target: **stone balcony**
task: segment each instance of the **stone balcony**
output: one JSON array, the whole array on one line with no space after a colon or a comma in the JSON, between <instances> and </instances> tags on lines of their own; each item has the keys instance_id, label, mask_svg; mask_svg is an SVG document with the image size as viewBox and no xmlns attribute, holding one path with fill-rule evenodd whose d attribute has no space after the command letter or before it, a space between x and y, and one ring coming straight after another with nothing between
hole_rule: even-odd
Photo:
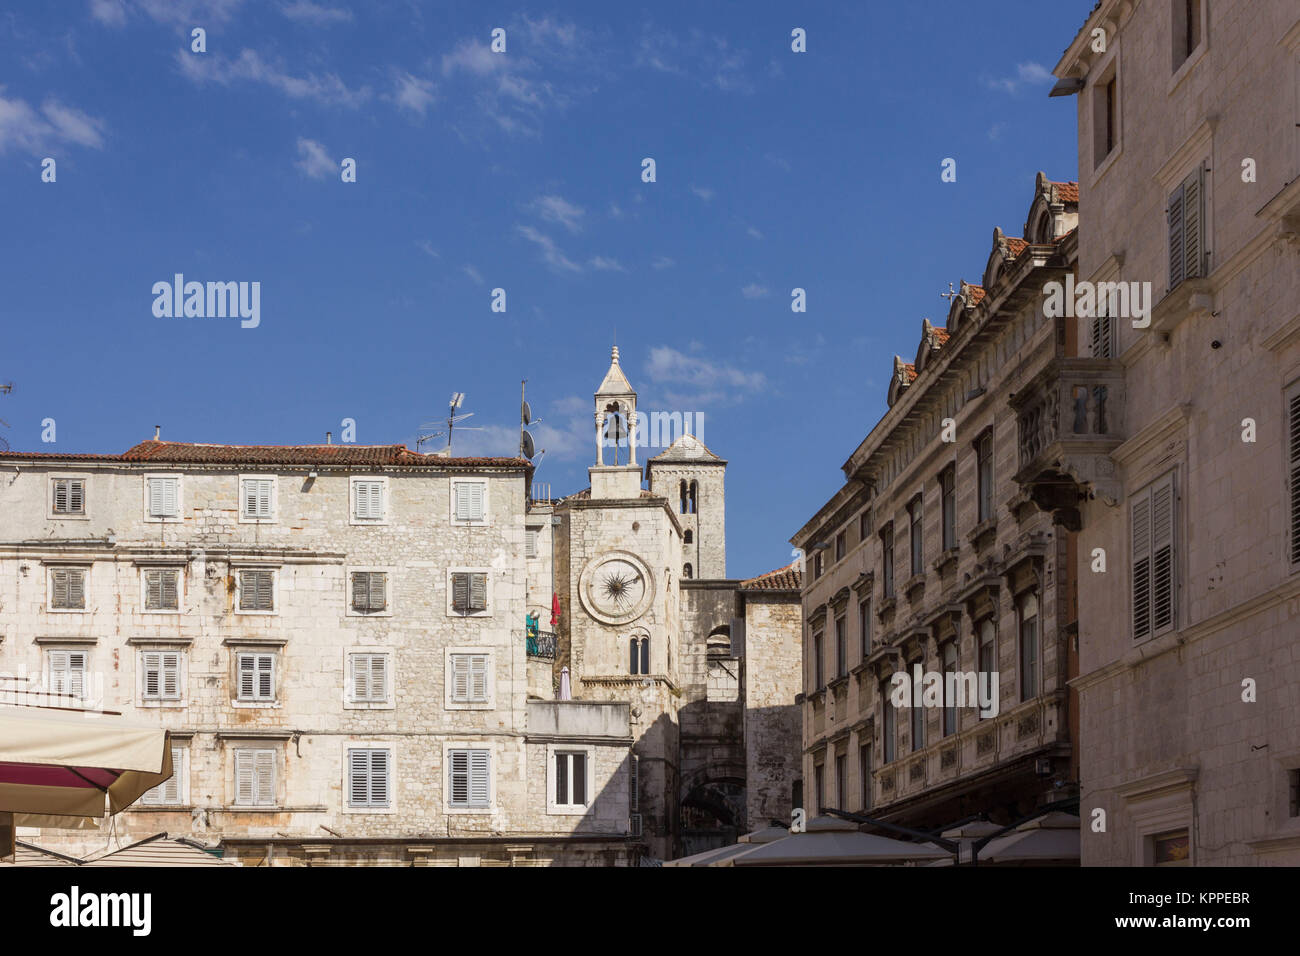
<instances>
[{"instance_id":1,"label":"stone balcony","mask_svg":"<svg viewBox=\"0 0 1300 956\"><path fill-rule=\"evenodd\" d=\"M551 700L543 701L529 700L527 704L527 736L530 741L561 739L576 741L585 740L609 743L631 743L630 703L617 701Z\"/></svg>"},{"instance_id":2,"label":"stone balcony","mask_svg":"<svg viewBox=\"0 0 1300 956\"><path fill-rule=\"evenodd\" d=\"M1110 452L1124 441L1121 430L1124 417L1124 375L1122 363L1114 359L1070 358L1053 360L1026 386L1009 398L1018 420L1018 469L1013 479L1039 509L1052 514L1054 522L1072 531L1080 530L1080 500L1098 494L1110 504L1118 501L1121 493Z\"/></svg>"}]
</instances>

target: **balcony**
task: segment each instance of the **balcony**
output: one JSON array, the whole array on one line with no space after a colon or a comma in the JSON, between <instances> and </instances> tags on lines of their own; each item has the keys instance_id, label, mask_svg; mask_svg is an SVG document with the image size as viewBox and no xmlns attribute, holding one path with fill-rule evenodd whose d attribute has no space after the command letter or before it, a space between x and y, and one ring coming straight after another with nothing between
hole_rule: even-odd
<instances>
[{"instance_id":1,"label":"balcony","mask_svg":"<svg viewBox=\"0 0 1300 956\"><path fill-rule=\"evenodd\" d=\"M1110 504L1119 502L1119 485L1109 453L1123 442L1124 378L1122 363L1111 359L1071 358L1054 360L1024 388L1011 397L1010 403L1018 418L1018 469L1013 479L1039 509L1052 514L1055 523L1075 532L1081 528L1079 504L1083 498L1099 495Z\"/></svg>"},{"instance_id":2,"label":"balcony","mask_svg":"<svg viewBox=\"0 0 1300 956\"><path fill-rule=\"evenodd\" d=\"M541 631L531 634L525 631L526 653L528 658L546 661L554 661L556 652L556 633L548 631Z\"/></svg>"}]
</instances>

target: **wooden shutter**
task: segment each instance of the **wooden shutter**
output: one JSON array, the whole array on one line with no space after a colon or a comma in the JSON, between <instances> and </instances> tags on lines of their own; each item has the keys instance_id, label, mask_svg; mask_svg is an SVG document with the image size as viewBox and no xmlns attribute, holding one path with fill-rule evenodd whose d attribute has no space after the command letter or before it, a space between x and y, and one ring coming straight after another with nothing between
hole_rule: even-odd
<instances>
[{"instance_id":1,"label":"wooden shutter","mask_svg":"<svg viewBox=\"0 0 1300 956\"><path fill-rule=\"evenodd\" d=\"M274 655L257 655L256 661L258 682L257 689L257 696L261 699L269 700L274 699Z\"/></svg>"},{"instance_id":2,"label":"wooden shutter","mask_svg":"<svg viewBox=\"0 0 1300 956\"><path fill-rule=\"evenodd\" d=\"M470 578L470 610L477 612L487 610L487 605L486 591L487 587L487 575L483 573L471 573Z\"/></svg>"},{"instance_id":3,"label":"wooden shutter","mask_svg":"<svg viewBox=\"0 0 1300 956\"><path fill-rule=\"evenodd\" d=\"M370 759L369 778L369 805L379 807L385 807L389 805L389 763L390 751L382 749L376 749L369 752Z\"/></svg>"},{"instance_id":4,"label":"wooden shutter","mask_svg":"<svg viewBox=\"0 0 1300 956\"><path fill-rule=\"evenodd\" d=\"M1204 245L1204 171L1202 165L1195 170L1182 184L1183 196L1183 213L1184 278L1201 277L1204 273L1205 252Z\"/></svg>"},{"instance_id":5,"label":"wooden shutter","mask_svg":"<svg viewBox=\"0 0 1300 956\"><path fill-rule=\"evenodd\" d=\"M487 655L471 655L468 660L469 668L469 700L482 702L487 700L487 682L488 660Z\"/></svg>"},{"instance_id":6,"label":"wooden shutter","mask_svg":"<svg viewBox=\"0 0 1300 956\"><path fill-rule=\"evenodd\" d=\"M462 572L452 574L453 609L464 614L469 610L469 574Z\"/></svg>"},{"instance_id":7,"label":"wooden shutter","mask_svg":"<svg viewBox=\"0 0 1300 956\"><path fill-rule=\"evenodd\" d=\"M1098 295L1097 310L1091 325L1091 355L1095 358L1111 358L1113 350L1112 345L1112 320L1109 310L1108 296L1104 297Z\"/></svg>"},{"instance_id":8,"label":"wooden shutter","mask_svg":"<svg viewBox=\"0 0 1300 956\"><path fill-rule=\"evenodd\" d=\"M54 502L53 509L55 513L67 513L68 507L68 482L61 480L54 481Z\"/></svg>"},{"instance_id":9,"label":"wooden shutter","mask_svg":"<svg viewBox=\"0 0 1300 956\"><path fill-rule=\"evenodd\" d=\"M251 700L255 698L256 690L256 661L254 655L240 654L238 658L239 681L238 698L242 700Z\"/></svg>"},{"instance_id":10,"label":"wooden shutter","mask_svg":"<svg viewBox=\"0 0 1300 956\"><path fill-rule=\"evenodd\" d=\"M1173 479L1172 474L1160 481L1151 491L1151 625L1153 634L1159 634L1169 630L1174 626L1175 574L1175 497Z\"/></svg>"},{"instance_id":11,"label":"wooden shutter","mask_svg":"<svg viewBox=\"0 0 1300 956\"><path fill-rule=\"evenodd\" d=\"M165 652L160 654L159 668L161 673L160 690L161 699L170 700L179 699L180 695L179 683L180 677L180 652Z\"/></svg>"},{"instance_id":12,"label":"wooden shutter","mask_svg":"<svg viewBox=\"0 0 1300 956\"><path fill-rule=\"evenodd\" d=\"M359 519L379 519L383 517L382 491L382 482L374 481L359 481L354 483L355 507L355 517Z\"/></svg>"},{"instance_id":13,"label":"wooden shutter","mask_svg":"<svg viewBox=\"0 0 1300 956\"><path fill-rule=\"evenodd\" d=\"M51 651L49 657L51 690L56 694L71 694L78 698L85 698L85 678L87 659L85 652L63 651Z\"/></svg>"},{"instance_id":14,"label":"wooden shutter","mask_svg":"<svg viewBox=\"0 0 1300 956\"><path fill-rule=\"evenodd\" d=\"M256 798L255 758L256 752L248 750L235 750L236 805L254 805Z\"/></svg>"},{"instance_id":15,"label":"wooden shutter","mask_svg":"<svg viewBox=\"0 0 1300 956\"><path fill-rule=\"evenodd\" d=\"M469 802L469 751L458 750L450 752L450 804L462 806Z\"/></svg>"},{"instance_id":16,"label":"wooden shutter","mask_svg":"<svg viewBox=\"0 0 1300 956\"><path fill-rule=\"evenodd\" d=\"M163 605L162 584L162 571L146 571L146 610L162 609Z\"/></svg>"},{"instance_id":17,"label":"wooden shutter","mask_svg":"<svg viewBox=\"0 0 1300 956\"><path fill-rule=\"evenodd\" d=\"M386 606L386 572L370 572L369 577L369 610L376 611L383 611Z\"/></svg>"},{"instance_id":18,"label":"wooden shutter","mask_svg":"<svg viewBox=\"0 0 1300 956\"><path fill-rule=\"evenodd\" d=\"M1300 563L1300 388L1292 393L1288 403L1289 425L1289 452L1288 461L1290 504L1290 560L1292 564Z\"/></svg>"},{"instance_id":19,"label":"wooden shutter","mask_svg":"<svg viewBox=\"0 0 1300 956\"><path fill-rule=\"evenodd\" d=\"M629 758L630 762L629 770L630 772L629 789L630 793L630 810L634 812L639 810L639 757L633 753Z\"/></svg>"},{"instance_id":20,"label":"wooden shutter","mask_svg":"<svg viewBox=\"0 0 1300 956\"><path fill-rule=\"evenodd\" d=\"M456 516L458 520L482 520L483 516L484 493L484 482L461 482L456 485Z\"/></svg>"},{"instance_id":21,"label":"wooden shutter","mask_svg":"<svg viewBox=\"0 0 1300 956\"><path fill-rule=\"evenodd\" d=\"M142 691L145 699L158 699L161 691L161 654L157 652L147 652L142 655L143 683Z\"/></svg>"},{"instance_id":22,"label":"wooden shutter","mask_svg":"<svg viewBox=\"0 0 1300 956\"><path fill-rule=\"evenodd\" d=\"M1185 279L1186 255L1184 240L1184 185L1180 184L1170 196L1167 212L1169 251L1169 290L1173 289Z\"/></svg>"},{"instance_id":23,"label":"wooden shutter","mask_svg":"<svg viewBox=\"0 0 1300 956\"><path fill-rule=\"evenodd\" d=\"M55 569L51 571L52 587L52 607L57 608L69 608L69 571L65 569Z\"/></svg>"},{"instance_id":24,"label":"wooden shutter","mask_svg":"<svg viewBox=\"0 0 1300 956\"><path fill-rule=\"evenodd\" d=\"M1131 508L1131 541L1130 564L1133 628L1133 639L1142 639L1151 635L1151 499L1150 490L1144 490L1133 502Z\"/></svg>"},{"instance_id":25,"label":"wooden shutter","mask_svg":"<svg viewBox=\"0 0 1300 956\"><path fill-rule=\"evenodd\" d=\"M85 569L68 569L68 608L85 609Z\"/></svg>"},{"instance_id":26,"label":"wooden shutter","mask_svg":"<svg viewBox=\"0 0 1300 956\"><path fill-rule=\"evenodd\" d=\"M370 751L359 749L349 750L349 805L355 807L364 807L370 805Z\"/></svg>"},{"instance_id":27,"label":"wooden shutter","mask_svg":"<svg viewBox=\"0 0 1300 956\"><path fill-rule=\"evenodd\" d=\"M179 608L178 597L178 589L179 571L161 571L161 605L163 609L175 610Z\"/></svg>"},{"instance_id":28,"label":"wooden shutter","mask_svg":"<svg viewBox=\"0 0 1300 956\"><path fill-rule=\"evenodd\" d=\"M370 691L372 700L381 702L387 700L387 666L388 656L384 654L375 654L370 657Z\"/></svg>"},{"instance_id":29,"label":"wooden shutter","mask_svg":"<svg viewBox=\"0 0 1300 956\"><path fill-rule=\"evenodd\" d=\"M274 611L274 572L269 570L240 570L240 610L263 611Z\"/></svg>"},{"instance_id":30,"label":"wooden shutter","mask_svg":"<svg viewBox=\"0 0 1300 956\"><path fill-rule=\"evenodd\" d=\"M472 805L485 806L489 804L490 762L490 755L488 750L471 750L469 754L470 760L469 801Z\"/></svg>"},{"instance_id":31,"label":"wooden shutter","mask_svg":"<svg viewBox=\"0 0 1300 956\"><path fill-rule=\"evenodd\" d=\"M364 572L352 572L352 610L361 611L367 610L369 605L368 594L368 575Z\"/></svg>"},{"instance_id":32,"label":"wooden shutter","mask_svg":"<svg viewBox=\"0 0 1300 956\"><path fill-rule=\"evenodd\" d=\"M526 529L525 557L536 557L538 552L538 529Z\"/></svg>"},{"instance_id":33,"label":"wooden shutter","mask_svg":"<svg viewBox=\"0 0 1300 956\"><path fill-rule=\"evenodd\" d=\"M167 804L180 804L183 799L183 790L181 784L182 771L184 759L184 749L173 747L172 752L173 775L161 785L160 802Z\"/></svg>"},{"instance_id":34,"label":"wooden shutter","mask_svg":"<svg viewBox=\"0 0 1300 956\"><path fill-rule=\"evenodd\" d=\"M268 750L255 751L256 795L256 805L263 806L273 805L275 801L275 756L274 751Z\"/></svg>"},{"instance_id":35,"label":"wooden shutter","mask_svg":"<svg viewBox=\"0 0 1300 956\"><path fill-rule=\"evenodd\" d=\"M84 513L84 482L81 480L70 480L68 483L68 509L69 513L78 514Z\"/></svg>"},{"instance_id":36,"label":"wooden shutter","mask_svg":"<svg viewBox=\"0 0 1300 956\"><path fill-rule=\"evenodd\" d=\"M469 700L471 680L470 675L469 655L456 654L452 656L453 679L452 696L455 702L465 702Z\"/></svg>"}]
</instances>

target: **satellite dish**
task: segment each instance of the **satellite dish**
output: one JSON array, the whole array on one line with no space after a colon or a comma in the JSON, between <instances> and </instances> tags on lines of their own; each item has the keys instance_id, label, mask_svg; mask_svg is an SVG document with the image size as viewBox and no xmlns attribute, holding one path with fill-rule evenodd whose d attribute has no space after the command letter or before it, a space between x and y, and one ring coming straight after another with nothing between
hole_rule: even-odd
<instances>
[{"instance_id":1,"label":"satellite dish","mask_svg":"<svg viewBox=\"0 0 1300 956\"><path fill-rule=\"evenodd\" d=\"M528 401L523 401L521 415L523 425L526 426L532 423L532 412Z\"/></svg>"},{"instance_id":2,"label":"satellite dish","mask_svg":"<svg viewBox=\"0 0 1300 956\"><path fill-rule=\"evenodd\" d=\"M528 431L523 431L521 435L521 448L525 458L532 459L535 455L535 445L533 437Z\"/></svg>"}]
</instances>

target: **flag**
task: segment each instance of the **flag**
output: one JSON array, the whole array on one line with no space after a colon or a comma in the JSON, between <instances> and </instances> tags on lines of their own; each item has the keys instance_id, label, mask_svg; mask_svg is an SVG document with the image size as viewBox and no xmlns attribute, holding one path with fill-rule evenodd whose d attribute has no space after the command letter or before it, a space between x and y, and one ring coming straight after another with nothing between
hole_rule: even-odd
<instances>
[{"instance_id":1,"label":"flag","mask_svg":"<svg viewBox=\"0 0 1300 956\"><path fill-rule=\"evenodd\" d=\"M553 591L552 613L550 622L552 627L558 625L561 612L560 601L557 593Z\"/></svg>"}]
</instances>

